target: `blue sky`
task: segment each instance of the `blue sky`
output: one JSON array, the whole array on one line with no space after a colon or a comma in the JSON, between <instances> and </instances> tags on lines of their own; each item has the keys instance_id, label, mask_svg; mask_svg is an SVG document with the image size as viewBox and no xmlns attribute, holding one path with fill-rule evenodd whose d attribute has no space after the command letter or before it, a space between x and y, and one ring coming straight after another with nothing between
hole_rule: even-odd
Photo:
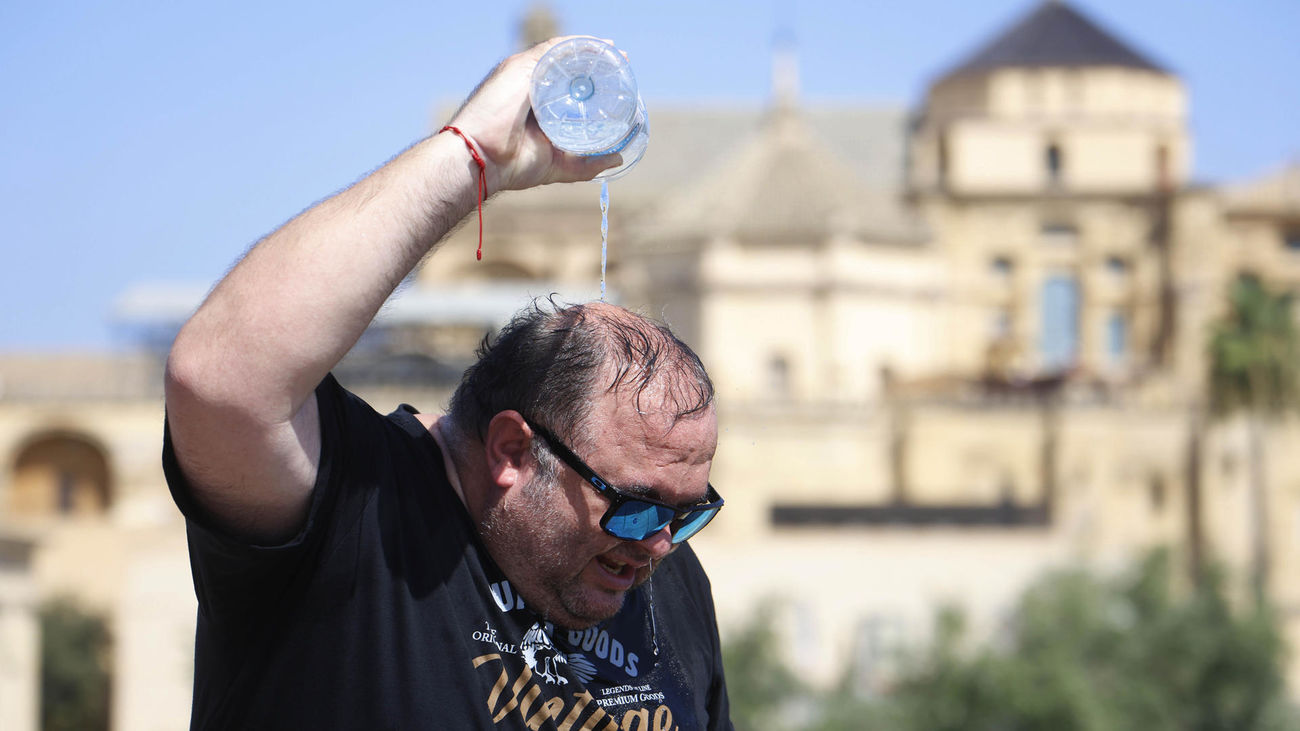
<instances>
[{"instance_id":1,"label":"blue sky","mask_svg":"<svg viewBox=\"0 0 1300 731\"><path fill-rule=\"evenodd\" d=\"M495 62L513 50L517 22L532 0L481 2L224 2L72 2L0 3L0 228L5 261L0 279L0 351L90 349L120 345L108 323L112 302L133 283L169 281L212 283L254 242L293 214L346 185L431 130L434 109L463 97ZM916 104L929 80L1036 5L1035 0L788 1L554 1L563 30L611 37L629 53L653 119L655 103L720 102L759 104L768 98L771 40L778 26L792 27L799 49L803 92L806 99ZM1256 176L1300 156L1300 3L1295 0L1075 0L1074 6L1185 79L1190 90L1196 179L1221 183Z\"/></svg>"}]
</instances>

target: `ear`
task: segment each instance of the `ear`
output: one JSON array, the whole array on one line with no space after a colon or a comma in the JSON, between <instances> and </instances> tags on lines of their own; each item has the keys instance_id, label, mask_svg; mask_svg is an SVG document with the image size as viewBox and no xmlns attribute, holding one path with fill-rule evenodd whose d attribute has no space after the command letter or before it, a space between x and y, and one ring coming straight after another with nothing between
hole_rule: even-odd
<instances>
[{"instance_id":1,"label":"ear","mask_svg":"<svg viewBox=\"0 0 1300 731\"><path fill-rule=\"evenodd\" d=\"M512 409L497 413L489 422L484 443L486 465L491 480L496 486L505 489L524 484L529 478L534 468L530 447L533 434L520 413Z\"/></svg>"}]
</instances>

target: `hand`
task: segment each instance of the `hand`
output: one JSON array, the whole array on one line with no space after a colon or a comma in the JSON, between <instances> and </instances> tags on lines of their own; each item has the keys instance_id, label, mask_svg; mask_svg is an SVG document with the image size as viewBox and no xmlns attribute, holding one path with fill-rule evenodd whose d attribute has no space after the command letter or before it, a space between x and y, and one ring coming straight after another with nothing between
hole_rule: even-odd
<instances>
[{"instance_id":1,"label":"hand","mask_svg":"<svg viewBox=\"0 0 1300 731\"><path fill-rule=\"evenodd\" d=\"M497 66L478 86L454 116L451 123L473 139L479 146L485 158L489 192L526 188L549 183L589 180L601 171L622 164L619 154L591 157L575 155L555 148L539 127L531 111L529 93L532 73L538 61L551 47L574 36L551 39L510 57Z\"/></svg>"}]
</instances>

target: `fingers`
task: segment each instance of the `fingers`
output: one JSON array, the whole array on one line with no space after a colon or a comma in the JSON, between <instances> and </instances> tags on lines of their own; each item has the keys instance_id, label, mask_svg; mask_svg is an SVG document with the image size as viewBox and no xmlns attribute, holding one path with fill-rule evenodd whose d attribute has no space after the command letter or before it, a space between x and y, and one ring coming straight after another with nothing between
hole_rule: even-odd
<instances>
[{"instance_id":1,"label":"fingers","mask_svg":"<svg viewBox=\"0 0 1300 731\"><path fill-rule=\"evenodd\" d=\"M555 182L577 182L590 180L603 171L615 168L623 164L622 154L616 153L600 156L581 156L561 152L556 163L557 177Z\"/></svg>"},{"instance_id":2,"label":"fingers","mask_svg":"<svg viewBox=\"0 0 1300 731\"><path fill-rule=\"evenodd\" d=\"M612 39L586 35L570 35L553 37L515 55L534 64L553 47L568 40L583 38L594 39L613 47L622 55L624 59L630 61L628 54L617 47Z\"/></svg>"},{"instance_id":3,"label":"fingers","mask_svg":"<svg viewBox=\"0 0 1300 731\"><path fill-rule=\"evenodd\" d=\"M531 108L529 93L532 75L540 58L557 45L576 38L594 38L590 36L563 36L550 39L506 58L485 78L453 117L453 123L474 137L484 153L490 190L517 189L553 182L571 182L589 180L602 171L622 164L621 155L589 156L572 155L555 148L539 127Z\"/></svg>"}]
</instances>

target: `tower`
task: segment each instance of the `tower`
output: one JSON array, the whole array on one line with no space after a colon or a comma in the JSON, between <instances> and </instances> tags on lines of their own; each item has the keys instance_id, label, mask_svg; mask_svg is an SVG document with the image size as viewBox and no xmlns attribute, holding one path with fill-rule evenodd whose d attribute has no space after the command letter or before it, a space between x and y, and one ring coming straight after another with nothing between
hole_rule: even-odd
<instances>
[{"instance_id":1,"label":"tower","mask_svg":"<svg viewBox=\"0 0 1300 731\"><path fill-rule=\"evenodd\" d=\"M909 191L936 225L936 239L952 267L956 301L962 303L952 359L959 370L1037 375L1071 373L1123 379L1139 370L1166 365L1174 331L1170 207L1189 176L1190 144L1186 126L1187 95L1179 78L1064 3L1047 0L932 84L915 124L910 145Z\"/></svg>"}]
</instances>

